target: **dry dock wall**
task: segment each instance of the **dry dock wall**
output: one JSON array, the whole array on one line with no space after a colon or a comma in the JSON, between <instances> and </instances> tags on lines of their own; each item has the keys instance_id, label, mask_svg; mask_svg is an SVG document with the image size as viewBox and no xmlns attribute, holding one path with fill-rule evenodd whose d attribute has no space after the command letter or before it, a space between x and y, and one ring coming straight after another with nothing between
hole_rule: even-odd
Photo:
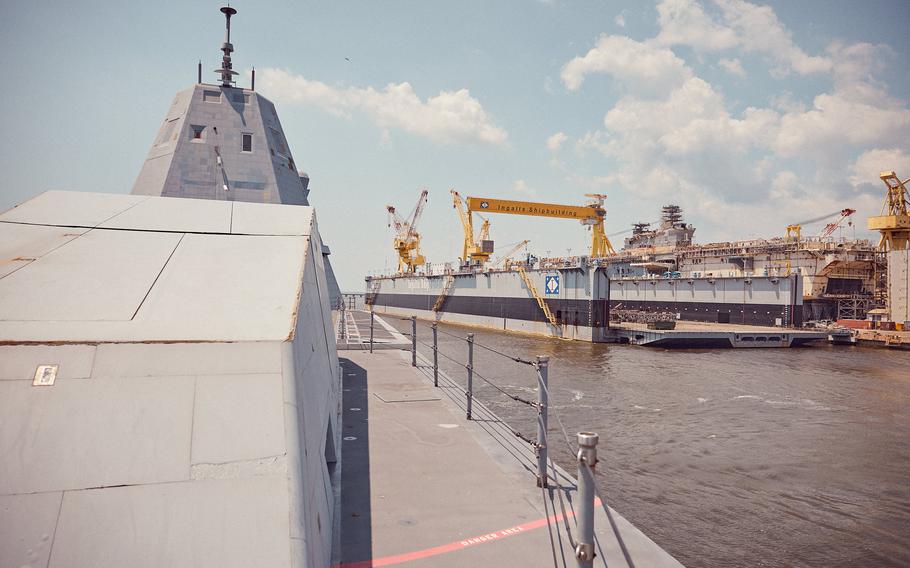
<instances>
[{"instance_id":1,"label":"dry dock wall","mask_svg":"<svg viewBox=\"0 0 910 568\"><path fill-rule=\"evenodd\" d=\"M802 326L802 279L796 275L785 277L684 278L676 279L630 279L612 280L610 284L611 309L627 309L649 311L661 311L679 314L681 320L768 326Z\"/></svg>"},{"instance_id":2,"label":"dry dock wall","mask_svg":"<svg viewBox=\"0 0 910 568\"><path fill-rule=\"evenodd\" d=\"M893 250L888 252L888 284L889 314L891 321L900 322L910 321L910 247L902 250Z\"/></svg>"},{"instance_id":3,"label":"dry dock wall","mask_svg":"<svg viewBox=\"0 0 910 568\"><path fill-rule=\"evenodd\" d=\"M453 275L388 277L371 279L372 291L369 295L377 312L408 316L413 315L426 319L482 326L496 329L518 331L550 335L553 331L546 317L519 274L514 271L475 273ZM574 268L568 269L527 272L538 292L544 298L560 325L562 336L575 339L599 341L604 339L607 330L609 282L602 269ZM449 278L455 279L438 312L433 309Z\"/></svg>"},{"instance_id":4,"label":"dry dock wall","mask_svg":"<svg viewBox=\"0 0 910 568\"><path fill-rule=\"evenodd\" d=\"M560 270L532 270L527 273L560 324L560 330L554 331L517 272L468 273L451 276L409 276L374 278L368 282L368 296L377 312L406 316L415 315L423 319L469 324L497 329L550 335L556 333L568 338L591 341L606 341L610 310L619 309L675 313L682 320L769 326L798 326L802 324L802 281L798 276L782 277L665 279L608 279L603 269L576 268ZM432 309L443 292L447 278L455 279L438 312ZM545 294L549 280L559 279L555 293Z\"/></svg>"},{"instance_id":5,"label":"dry dock wall","mask_svg":"<svg viewBox=\"0 0 910 568\"><path fill-rule=\"evenodd\" d=\"M0 215L0 524L0 566L212 566L330 566L334 520L333 477L339 441L339 366L332 335L321 242L311 208L135 196L51 192ZM58 366L53 385L33 386L38 365Z\"/></svg>"}]
</instances>

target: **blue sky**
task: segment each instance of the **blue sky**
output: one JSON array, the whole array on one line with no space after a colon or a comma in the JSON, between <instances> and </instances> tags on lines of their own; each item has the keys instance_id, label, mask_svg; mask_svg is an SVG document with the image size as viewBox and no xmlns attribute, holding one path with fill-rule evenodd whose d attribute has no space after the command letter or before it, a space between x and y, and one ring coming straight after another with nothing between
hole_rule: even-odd
<instances>
[{"instance_id":1,"label":"blue sky","mask_svg":"<svg viewBox=\"0 0 910 568\"><path fill-rule=\"evenodd\" d=\"M660 2L527 2L237 2L233 31L235 69L257 68L257 90L275 102L296 162L310 174L313 203L343 289L361 289L364 273L395 266L384 204L410 211L422 186L430 188L430 200L421 226L426 256L435 263L454 259L460 250L460 229L447 190L453 186L464 194L580 204L589 192L607 193L608 233L624 230L632 221L654 221L662 203L680 203L700 242L779 235L787 224L849 207L858 208L856 236L866 236L864 216L878 213L884 193L877 172L888 168L910 178L908 79L910 1L811 1L762 4L733 0L667 0ZM0 10L0 45L6 77L0 122L5 128L0 155L0 210L50 188L128 193L174 93L195 82L195 62L202 58L207 80L214 82L224 24L216 2L28 3L3 1ZM572 221L492 217L493 235L500 247L528 237L536 253L581 253L589 235Z\"/></svg>"}]
</instances>

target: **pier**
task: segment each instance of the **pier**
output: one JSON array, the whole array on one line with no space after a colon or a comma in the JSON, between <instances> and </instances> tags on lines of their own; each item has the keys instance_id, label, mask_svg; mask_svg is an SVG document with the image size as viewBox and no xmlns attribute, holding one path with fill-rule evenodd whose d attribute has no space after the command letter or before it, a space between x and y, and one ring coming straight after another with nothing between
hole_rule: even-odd
<instances>
[{"instance_id":1,"label":"pier","mask_svg":"<svg viewBox=\"0 0 910 568\"><path fill-rule=\"evenodd\" d=\"M473 400L473 420L466 420L465 389L440 371L438 388L433 386L433 363L419 356L414 367L409 351L384 349L373 353L350 349L341 358L343 374L343 449L340 508L340 551L334 563L338 568L357 568L404 563L415 566L523 566L576 565L575 554L566 530L577 536L575 516L580 510L576 479L557 466L548 488L537 487L535 473L539 464L534 450L483 404ZM597 504L594 514L596 566L640 566L677 567L681 564L614 511ZM348 312L347 322L359 326L370 318ZM605 467L609 460L608 449L599 456ZM358 327L361 338L370 332Z\"/></svg>"},{"instance_id":2,"label":"pier","mask_svg":"<svg viewBox=\"0 0 910 568\"><path fill-rule=\"evenodd\" d=\"M849 337L849 333L833 332L829 330L811 330L756 326L678 321L674 330L648 329L647 324L626 322L610 324L610 336L620 342L653 347L674 347L693 348L702 347L745 348L783 348L800 346L816 341L835 340L841 336Z\"/></svg>"}]
</instances>

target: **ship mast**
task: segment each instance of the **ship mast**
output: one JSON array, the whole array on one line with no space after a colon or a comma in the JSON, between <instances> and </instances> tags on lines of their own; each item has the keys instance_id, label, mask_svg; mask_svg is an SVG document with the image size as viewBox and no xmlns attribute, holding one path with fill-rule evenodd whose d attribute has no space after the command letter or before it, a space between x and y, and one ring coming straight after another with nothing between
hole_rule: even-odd
<instances>
[{"instance_id":1,"label":"ship mast","mask_svg":"<svg viewBox=\"0 0 910 568\"><path fill-rule=\"evenodd\" d=\"M239 74L232 69L231 54L234 50L230 40L230 23L231 17L237 13L237 10L229 6L225 6L219 10L225 15L226 21L226 26L225 39L220 50L223 52L222 63L222 67L214 72L221 74L221 85L224 87L233 87L235 82L232 77Z\"/></svg>"}]
</instances>

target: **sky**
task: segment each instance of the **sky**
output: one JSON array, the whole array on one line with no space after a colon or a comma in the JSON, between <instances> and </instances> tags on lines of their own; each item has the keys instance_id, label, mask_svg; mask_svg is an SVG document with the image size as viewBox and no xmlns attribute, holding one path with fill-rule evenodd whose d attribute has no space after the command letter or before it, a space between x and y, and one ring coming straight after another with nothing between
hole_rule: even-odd
<instances>
[{"instance_id":1,"label":"sky","mask_svg":"<svg viewBox=\"0 0 910 568\"><path fill-rule=\"evenodd\" d=\"M395 269L385 204L410 212L422 188L429 189L429 202L418 228L428 262L453 262L461 252L461 228L448 193L582 205L588 192L607 194L607 234L623 231L634 222L656 222L662 204L680 204L698 243L783 235L786 225L852 207L858 211L843 237L874 238L865 228L865 217L880 213L885 189L877 174L887 169L910 178L910 81L905 64L910 58L910 1L838 0L763 3L734 0L593 1L331 2L236 1L232 23L233 61L247 86L250 68L257 68L257 91L274 102L296 163L310 175L312 205L343 291L363 290L363 275ZM215 83L224 25L218 2L16 2L0 0L0 51L6 78L0 113L0 211L50 189L129 193L174 93L195 83L197 61L202 59L206 81ZM491 233L500 251L525 238L538 255L584 254L590 234L576 221L490 215ZM804 234L817 235L824 223L806 226Z\"/></svg>"}]
</instances>

